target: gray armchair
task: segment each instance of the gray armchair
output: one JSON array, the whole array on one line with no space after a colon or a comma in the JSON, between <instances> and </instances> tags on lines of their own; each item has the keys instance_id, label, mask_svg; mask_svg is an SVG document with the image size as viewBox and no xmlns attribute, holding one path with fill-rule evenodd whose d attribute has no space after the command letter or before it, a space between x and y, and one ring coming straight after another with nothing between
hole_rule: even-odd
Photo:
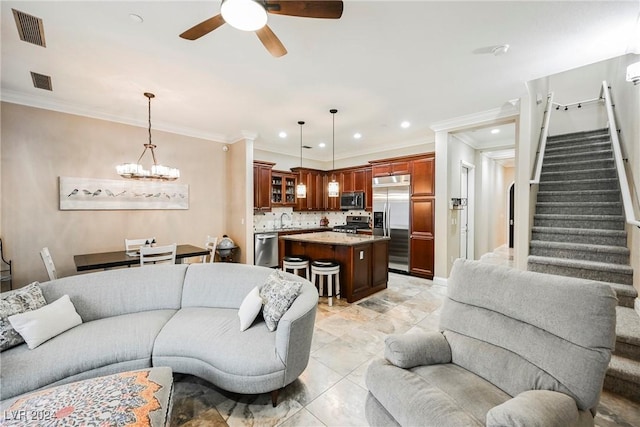
<instances>
[{"instance_id":1,"label":"gray armchair","mask_svg":"<svg viewBox=\"0 0 640 427\"><path fill-rule=\"evenodd\" d=\"M372 426L527 426L592 426L605 374L615 342L615 307L618 301L609 286L586 280L523 271L466 260L456 260L448 282L448 294L443 306L440 321L440 332L388 336L385 342L385 358L372 362L365 376L369 392L366 409L367 419Z\"/></svg>"}]
</instances>

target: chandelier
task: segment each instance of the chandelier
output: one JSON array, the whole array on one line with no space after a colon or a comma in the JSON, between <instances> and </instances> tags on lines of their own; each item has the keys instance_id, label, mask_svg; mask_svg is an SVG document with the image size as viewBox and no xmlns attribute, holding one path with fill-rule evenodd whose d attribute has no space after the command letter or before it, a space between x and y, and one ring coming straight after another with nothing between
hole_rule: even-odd
<instances>
[{"instance_id":1,"label":"chandelier","mask_svg":"<svg viewBox=\"0 0 640 427\"><path fill-rule=\"evenodd\" d=\"M145 92L144 96L148 98L148 143L144 144L144 149L136 163L124 163L116 166L117 173L124 178L144 180L158 180L169 181L176 180L180 175L179 169L158 164L155 154L156 145L152 144L151 133L151 99L155 97L154 94ZM148 149L151 153L153 163L150 170L144 168L140 162Z\"/></svg>"}]
</instances>

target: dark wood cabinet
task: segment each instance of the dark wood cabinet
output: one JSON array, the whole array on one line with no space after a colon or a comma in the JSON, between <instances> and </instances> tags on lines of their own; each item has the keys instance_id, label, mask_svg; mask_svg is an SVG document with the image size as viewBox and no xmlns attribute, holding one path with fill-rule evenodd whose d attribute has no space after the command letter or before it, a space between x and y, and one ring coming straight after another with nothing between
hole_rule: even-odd
<instances>
[{"instance_id":1,"label":"dark wood cabinet","mask_svg":"<svg viewBox=\"0 0 640 427\"><path fill-rule=\"evenodd\" d=\"M434 239L430 238L421 238L412 236L410 240L410 273L417 276L432 279L434 275Z\"/></svg>"},{"instance_id":2,"label":"dark wood cabinet","mask_svg":"<svg viewBox=\"0 0 640 427\"><path fill-rule=\"evenodd\" d=\"M398 160L386 161L382 160L384 161L378 162L379 161L371 162L373 165L373 176L377 177L395 175L402 175L411 173L411 161L407 160Z\"/></svg>"},{"instance_id":3,"label":"dark wood cabinet","mask_svg":"<svg viewBox=\"0 0 640 427\"><path fill-rule=\"evenodd\" d=\"M299 211L320 211L325 210L325 205L324 198L325 194L324 185L324 178L325 172L320 170L304 168L292 168L293 175L296 176L297 180L304 183L307 187L307 197L302 199L297 199L294 210Z\"/></svg>"},{"instance_id":4,"label":"dark wood cabinet","mask_svg":"<svg viewBox=\"0 0 640 427\"><path fill-rule=\"evenodd\" d=\"M412 171L412 187L411 192L412 196L435 196L435 157L432 156L421 159L413 160Z\"/></svg>"},{"instance_id":5,"label":"dark wood cabinet","mask_svg":"<svg viewBox=\"0 0 640 427\"><path fill-rule=\"evenodd\" d=\"M435 203L434 197L421 197L411 196L411 202L410 213L411 217L410 252L410 273L422 277L433 279L434 257Z\"/></svg>"},{"instance_id":6,"label":"dark wood cabinet","mask_svg":"<svg viewBox=\"0 0 640 427\"><path fill-rule=\"evenodd\" d=\"M271 181L272 169L275 163L259 161L255 161L253 165L254 202L254 211L266 212L271 210Z\"/></svg>"},{"instance_id":7,"label":"dark wood cabinet","mask_svg":"<svg viewBox=\"0 0 640 427\"><path fill-rule=\"evenodd\" d=\"M289 206L296 206L296 196L295 194L297 182L297 178L294 174L286 172L272 170L271 177L270 194L272 207Z\"/></svg>"},{"instance_id":8,"label":"dark wood cabinet","mask_svg":"<svg viewBox=\"0 0 640 427\"><path fill-rule=\"evenodd\" d=\"M371 212L373 209L373 197L372 180L373 176L372 171L372 167L364 168L365 178L365 210Z\"/></svg>"}]
</instances>

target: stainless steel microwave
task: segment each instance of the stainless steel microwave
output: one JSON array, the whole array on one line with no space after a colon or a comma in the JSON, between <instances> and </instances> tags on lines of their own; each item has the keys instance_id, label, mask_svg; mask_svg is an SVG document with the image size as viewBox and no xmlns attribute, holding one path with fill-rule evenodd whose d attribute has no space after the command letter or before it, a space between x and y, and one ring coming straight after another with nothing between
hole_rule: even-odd
<instances>
[{"instance_id":1,"label":"stainless steel microwave","mask_svg":"<svg viewBox=\"0 0 640 427\"><path fill-rule=\"evenodd\" d=\"M364 192L343 192L340 198L340 210L364 210Z\"/></svg>"}]
</instances>

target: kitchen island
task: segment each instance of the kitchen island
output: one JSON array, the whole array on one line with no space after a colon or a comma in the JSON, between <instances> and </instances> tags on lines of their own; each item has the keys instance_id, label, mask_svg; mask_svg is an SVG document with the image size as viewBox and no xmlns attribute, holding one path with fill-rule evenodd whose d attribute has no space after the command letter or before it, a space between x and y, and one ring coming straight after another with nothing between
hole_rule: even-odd
<instances>
[{"instance_id":1,"label":"kitchen island","mask_svg":"<svg viewBox=\"0 0 640 427\"><path fill-rule=\"evenodd\" d=\"M326 231L313 233L284 235L279 237L282 248L281 256L290 255L307 255L311 260L322 259L332 259L340 262L340 276L341 298L346 298L348 302L352 303L386 288L388 280L388 237Z\"/></svg>"}]
</instances>

